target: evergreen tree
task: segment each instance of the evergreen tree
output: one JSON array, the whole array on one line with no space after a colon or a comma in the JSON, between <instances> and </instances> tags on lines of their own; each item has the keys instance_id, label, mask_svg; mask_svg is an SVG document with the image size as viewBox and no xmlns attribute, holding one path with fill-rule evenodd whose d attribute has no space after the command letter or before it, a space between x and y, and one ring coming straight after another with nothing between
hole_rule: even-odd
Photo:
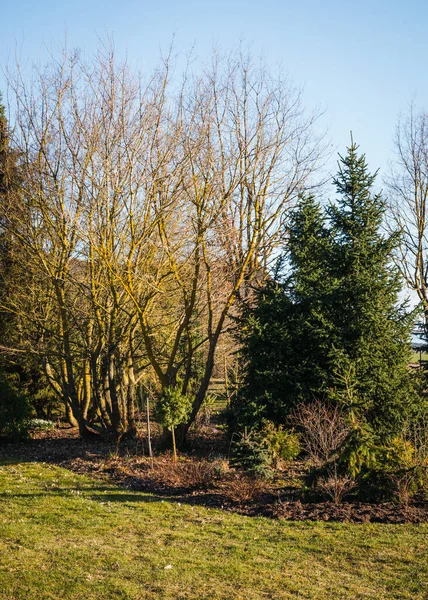
<instances>
[{"instance_id":1,"label":"evergreen tree","mask_svg":"<svg viewBox=\"0 0 428 600\"><path fill-rule=\"evenodd\" d=\"M8 232L7 223L9 216L9 207L12 196L17 190L17 170L16 155L10 150L9 135L9 129L0 93L0 344L7 345L10 332L16 328L16 321L11 314L3 309L3 304L13 285L14 268L13 247L12 239ZM15 440L25 436L30 413L29 400L20 388L19 373L20 369L13 360L12 365L0 355L0 437Z\"/></svg>"},{"instance_id":2,"label":"evergreen tree","mask_svg":"<svg viewBox=\"0 0 428 600\"><path fill-rule=\"evenodd\" d=\"M14 258L13 240L8 231L8 222L18 200L20 184L16 153L10 148L10 134L5 112L5 108L2 102L2 97L0 92L0 301L3 296L8 293L10 284L12 283ZM10 315L0 312L0 336L3 332L6 324L10 319Z\"/></svg>"},{"instance_id":3,"label":"evergreen tree","mask_svg":"<svg viewBox=\"0 0 428 600\"><path fill-rule=\"evenodd\" d=\"M4 300L8 293L12 281L13 267L13 260L12 241L7 229L7 221L9 217L9 206L11 199L11 193L14 187L14 177L16 173L16 165L13 154L10 149L9 142L9 129L5 113L5 108L2 102L2 97L0 92L0 305L4 305ZM6 332L13 319L9 313L4 311L0 306L0 343L4 343Z\"/></svg>"},{"instance_id":4,"label":"evergreen tree","mask_svg":"<svg viewBox=\"0 0 428 600\"><path fill-rule=\"evenodd\" d=\"M243 425L261 424L265 418L280 425L286 416L298 403L325 396L332 383L332 374L330 366L330 355L336 339L330 313L330 299L337 282L327 275L330 257L330 246L329 233L325 225L325 219L319 204L310 196L301 199L299 206L290 219L288 245L282 261L287 267L288 275L282 282L275 277L256 293L256 301L253 306L245 308L239 334L245 366L244 386L235 402L234 409Z\"/></svg>"},{"instance_id":5,"label":"evergreen tree","mask_svg":"<svg viewBox=\"0 0 428 600\"><path fill-rule=\"evenodd\" d=\"M288 379L290 360L287 350L291 346L287 342L293 316L291 303L284 289L284 285L273 280L266 283L262 288L254 290L255 305L245 305L240 319L238 318L237 337L241 347L240 353L243 381L238 393L231 401L230 428L236 431L248 426L261 428L266 419L280 424L289 410L288 401L291 390Z\"/></svg>"},{"instance_id":6,"label":"evergreen tree","mask_svg":"<svg viewBox=\"0 0 428 600\"><path fill-rule=\"evenodd\" d=\"M410 338L413 319L399 303L401 280L392 262L392 254L398 241L398 235L382 236L381 228L385 208L381 195L372 192L376 175L369 174L364 156L358 156L356 146L352 144L345 158L341 158L338 174L334 181L338 194L338 201L324 213L312 197L303 199L291 218L289 242L283 259L288 268L288 276L281 282L273 280L257 293L255 305L244 311L240 337L244 362L244 384L235 404L235 412L243 424L261 424L264 418L281 424L296 404L326 398L342 404L355 427L355 445L370 437L371 443L382 444L399 432L411 403L412 392L411 377L407 366L410 360Z\"/></svg>"},{"instance_id":7,"label":"evergreen tree","mask_svg":"<svg viewBox=\"0 0 428 600\"><path fill-rule=\"evenodd\" d=\"M381 195L372 192L376 176L369 173L364 155L358 156L356 145L352 143L345 158L341 157L338 174L334 181L338 195L337 204L331 206L328 211L332 235L331 256L329 268L330 276L340 281L332 297L331 312L338 338L332 357L332 365L336 374L337 397L347 404L364 420L383 441L399 432L403 420L410 405L411 393L411 381L408 365L410 361L410 339L413 322L413 314L407 314L405 305L398 302L403 283L392 261L392 254L399 240L398 235L383 236L380 230L386 209Z\"/></svg>"},{"instance_id":8,"label":"evergreen tree","mask_svg":"<svg viewBox=\"0 0 428 600\"><path fill-rule=\"evenodd\" d=\"M20 293L19 289L31 285L31 268L22 259L22 251L16 242L16 237L9 232L15 220L15 232L21 219L23 207L22 178L19 163L19 157L11 142L10 130L6 116L5 108L2 102L0 93L0 345L6 347L19 347L22 328L19 316L4 307L8 305L13 307L14 296ZM0 352L0 395L4 396L3 402L16 398L17 408L28 402L27 398L31 397L39 417L47 417L52 408L57 401L49 387L40 362L34 354L28 353L11 354ZM14 393L10 393L8 379L12 381Z\"/></svg>"},{"instance_id":9,"label":"evergreen tree","mask_svg":"<svg viewBox=\"0 0 428 600\"><path fill-rule=\"evenodd\" d=\"M289 239L286 255L290 269L290 274L287 281L286 292L292 302L295 321L289 346L289 354L293 356L294 364L290 374L294 380L292 384L295 391L295 403L325 396L332 384L332 378L330 360L332 350L339 341L331 308L331 299L335 294L341 278L332 275L330 271L331 259L331 235L326 225L325 215L313 196L303 200L291 218Z\"/></svg>"}]
</instances>

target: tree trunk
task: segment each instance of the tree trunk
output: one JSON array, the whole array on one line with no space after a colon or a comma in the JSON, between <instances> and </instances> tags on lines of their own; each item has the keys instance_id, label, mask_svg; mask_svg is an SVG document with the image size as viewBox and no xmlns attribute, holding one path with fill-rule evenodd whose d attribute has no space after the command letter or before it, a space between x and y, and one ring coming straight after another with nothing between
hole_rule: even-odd
<instances>
[{"instance_id":1,"label":"tree trunk","mask_svg":"<svg viewBox=\"0 0 428 600\"><path fill-rule=\"evenodd\" d=\"M83 417L87 420L88 412L91 402L91 378L90 363L88 359L84 359L83 374L83 400L82 409Z\"/></svg>"},{"instance_id":2,"label":"tree trunk","mask_svg":"<svg viewBox=\"0 0 428 600\"><path fill-rule=\"evenodd\" d=\"M179 442L179 447L184 448L188 446L188 442L187 437L189 429L193 423L201 407L207 392L211 378L214 366L214 361L215 351L219 335L215 335L210 344L204 374L200 385L194 399L190 416L187 423L182 424L177 427L177 435Z\"/></svg>"},{"instance_id":3,"label":"tree trunk","mask_svg":"<svg viewBox=\"0 0 428 600\"><path fill-rule=\"evenodd\" d=\"M177 461L177 451L175 435L174 427L172 427L171 434L172 438L173 454L173 458L175 464Z\"/></svg>"},{"instance_id":4,"label":"tree trunk","mask_svg":"<svg viewBox=\"0 0 428 600\"><path fill-rule=\"evenodd\" d=\"M128 355L127 373L127 377L128 381L126 399L127 427L127 431L130 436L136 436L135 411L135 398L136 394L135 375L133 366L133 362L132 357L130 352Z\"/></svg>"},{"instance_id":5,"label":"tree trunk","mask_svg":"<svg viewBox=\"0 0 428 600\"><path fill-rule=\"evenodd\" d=\"M78 423L73 414L70 404L67 402L65 402L65 414L67 422L73 427L77 427Z\"/></svg>"}]
</instances>

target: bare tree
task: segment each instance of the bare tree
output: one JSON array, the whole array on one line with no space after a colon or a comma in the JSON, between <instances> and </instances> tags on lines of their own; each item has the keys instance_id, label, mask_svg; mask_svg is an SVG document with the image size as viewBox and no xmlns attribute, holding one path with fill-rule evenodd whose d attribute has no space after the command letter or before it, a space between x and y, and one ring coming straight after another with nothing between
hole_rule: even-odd
<instances>
[{"instance_id":1,"label":"bare tree","mask_svg":"<svg viewBox=\"0 0 428 600\"><path fill-rule=\"evenodd\" d=\"M275 249L282 239L284 217L317 167L325 148L313 133L314 116L305 116L299 92L283 78L274 79L241 54L223 58L217 56L201 75L186 73L180 86L172 77L169 58L146 82L117 59L109 48L90 61L65 53L45 69L36 69L30 83L18 69L10 75L10 88L16 103L14 142L23 175L22 206L8 223L22 250L22 265L30 264L39 300L25 292L25 284L9 303L9 309L21 315L24 331L38 330L37 349L24 334L22 345L42 358L48 379L86 436L88 421L99 420L118 434L134 430L135 389L146 376L156 379L159 390L180 385L182 393L194 395L190 420L181 427L183 439L201 407L213 372L218 345L228 328L237 298L255 278L265 278Z\"/></svg>"},{"instance_id":2,"label":"bare tree","mask_svg":"<svg viewBox=\"0 0 428 600\"><path fill-rule=\"evenodd\" d=\"M178 319L169 353L166 370L161 373L160 360L153 360L154 368L169 385L174 384L180 369L188 367L195 350L202 342L206 351L202 376L196 389L190 419L182 428L183 437L198 413L205 397L213 370L219 341L228 325L228 319L239 293L255 279L265 277L274 251L283 236L283 219L318 164L323 149L319 140L314 139L312 128L314 118L305 118L299 93L281 79L274 80L263 70L254 66L249 58L239 55L223 61L217 57L202 77L191 79L181 90L177 112L178 116L176 131L180 159L180 195L184 202L180 206L180 244L176 242L178 230L165 224L160 214L162 245L167 251L177 295L174 302ZM177 355L185 340L188 346L184 357ZM184 375L183 392L187 387L190 373L188 368Z\"/></svg>"},{"instance_id":3,"label":"bare tree","mask_svg":"<svg viewBox=\"0 0 428 600\"><path fill-rule=\"evenodd\" d=\"M394 228L398 227L401 234L401 243L397 256L397 264L406 281L409 288L415 291L424 308L425 314L425 323L428 319L428 177L428 114L424 112L417 112L412 104L406 118L401 118L397 126L395 137L396 161L391 167L389 176L386 181L389 193L389 204Z\"/></svg>"},{"instance_id":4,"label":"bare tree","mask_svg":"<svg viewBox=\"0 0 428 600\"><path fill-rule=\"evenodd\" d=\"M119 433L133 426L133 411L135 376L132 359L136 319L126 308L127 297L103 261L104 255L116 254L121 242L118 222L122 217L121 194L132 194L122 181L132 166L124 156L129 149L125 137L133 133L124 125L126 109L130 104L136 114L140 106L138 89L123 66L114 71L111 56L99 56L94 65L87 65L77 57L65 54L47 70L36 70L30 84L18 69L9 81L16 100L14 143L20 157L23 204L9 221L13 234L21 246L21 259L44 284L30 314L42 332L38 348L33 348L27 335L27 350L41 354L48 379L70 409L82 435L88 435L87 422L89 408L98 413L105 425ZM15 294L10 308L24 316L30 302ZM49 307L49 319L39 310L40 306Z\"/></svg>"}]
</instances>

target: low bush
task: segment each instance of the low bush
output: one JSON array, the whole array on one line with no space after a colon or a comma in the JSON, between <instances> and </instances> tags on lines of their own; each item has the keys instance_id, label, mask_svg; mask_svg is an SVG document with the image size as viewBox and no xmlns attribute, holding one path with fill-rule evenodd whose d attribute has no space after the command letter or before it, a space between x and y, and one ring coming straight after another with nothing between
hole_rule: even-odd
<instances>
[{"instance_id":1,"label":"low bush","mask_svg":"<svg viewBox=\"0 0 428 600\"><path fill-rule=\"evenodd\" d=\"M260 433L261 442L266 446L272 458L274 466L277 466L281 459L286 462L290 462L296 458L300 454L301 450L299 436L292 430L287 430L280 426L276 427L272 422L268 421Z\"/></svg>"},{"instance_id":2,"label":"low bush","mask_svg":"<svg viewBox=\"0 0 428 600\"><path fill-rule=\"evenodd\" d=\"M270 490L265 479L243 474L236 474L227 481L227 490L225 490L225 494L235 503L244 505L245 504L259 501L264 494Z\"/></svg>"},{"instance_id":3,"label":"low bush","mask_svg":"<svg viewBox=\"0 0 428 600\"><path fill-rule=\"evenodd\" d=\"M291 420L298 427L301 432L301 442L310 464L316 467L320 467L331 461L332 457L337 456L343 444L349 435L351 429L342 410L337 406L317 400L310 404L303 404L298 407L292 415Z\"/></svg>"},{"instance_id":4,"label":"low bush","mask_svg":"<svg viewBox=\"0 0 428 600\"><path fill-rule=\"evenodd\" d=\"M231 462L232 466L245 471L251 476L260 477L270 479L273 475L273 470L278 467L281 461L289 462L295 459L300 453L301 449L298 435L292 430L287 430L280 426L275 426L273 422L267 421L261 430L251 430L249 433L246 428L237 440L232 438L231 447Z\"/></svg>"},{"instance_id":5,"label":"low bush","mask_svg":"<svg viewBox=\"0 0 428 600\"><path fill-rule=\"evenodd\" d=\"M181 459L175 462L171 456L165 456L156 460L154 476L161 484L169 487L180 488L185 488L191 490L204 490L209 488L218 477L221 472L221 467L218 462L212 462L201 460L193 460Z\"/></svg>"},{"instance_id":6,"label":"low bush","mask_svg":"<svg viewBox=\"0 0 428 600\"><path fill-rule=\"evenodd\" d=\"M396 437L380 452L378 461L379 465L378 469L386 474L388 482L392 488L392 493L401 504L407 505L412 496L416 495L420 491L427 490L428 470L428 458L420 453L415 447L412 442L401 437Z\"/></svg>"},{"instance_id":7,"label":"low bush","mask_svg":"<svg viewBox=\"0 0 428 600\"><path fill-rule=\"evenodd\" d=\"M4 372L0 371L0 438L12 441L18 441L28 436L28 427L31 410L27 396L19 391L18 387L14 383Z\"/></svg>"},{"instance_id":8,"label":"low bush","mask_svg":"<svg viewBox=\"0 0 428 600\"><path fill-rule=\"evenodd\" d=\"M249 432L245 429L244 433L236 440L232 438L231 447L231 457L230 459L232 466L242 470L255 477L260 477L266 479L270 479L273 474L272 467L273 461L273 457L259 432Z\"/></svg>"},{"instance_id":9,"label":"low bush","mask_svg":"<svg viewBox=\"0 0 428 600\"><path fill-rule=\"evenodd\" d=\"M326 469L326 474L318 479L317 483L317 487L323 495L330 499L336 504L340 504L344 498L352 492L357 486L357 481L347 473L340 472L337 463L335 463Z\"/></svg>"}]
</instances>

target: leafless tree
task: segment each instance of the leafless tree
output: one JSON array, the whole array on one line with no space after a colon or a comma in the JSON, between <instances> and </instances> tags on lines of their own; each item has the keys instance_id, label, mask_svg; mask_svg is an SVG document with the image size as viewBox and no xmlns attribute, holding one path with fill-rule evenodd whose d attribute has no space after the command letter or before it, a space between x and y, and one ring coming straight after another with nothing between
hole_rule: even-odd
<instances>
[{"instance_id":1,"label":"leafless tree","mask_svg":"<svg viewBox=\"0 0 428 600\"><path fill-rule=\"evenodd\" d=\"M428 198L428 114L424 112L418 112L412 104L406 117L400 119L396 128L395 139L396 158L395 163L391 166L389 176L386 181L389 193L389 205L392 218L393 228L398 228L401 234L401 243L397 255L397 264L406 281L409 288L415 291L424 308L426 322L428 315Z\"/></svg>"},{"instance_id":2,"label":"leafless tree","mask_svg":"<svg viewBox=\"0 0 428 600\"><path fill-rule=\"evenodd\" d=\"M182 425L183 438L197 415L206 396L220 341L228 328L236 300L255 278L265 278L277 245L282 242L284 218L317 167L325 149L312 130L317 115L306 116L299 92L282 77L275 79L241 53L224 58L217 56L201 74L186 73L180 86L172 76L169 58L145 82L107 48L89 62L76 54L65 53L45 69L35 68L31 82L17 68L8 79L16 105L14 142L23 175L22 207L9 222L22 251L22 265L30 264L37 290L31 298L23 288L10 300L9 309L21 314L24 331L28 331L28 316L40 335L36 349L24 335L23 346L42 357L47 377L76 420L84 436L91 414L119 434L133 430L136 388L145 377L155 378L159 389L180 384L183 393L193 393L193 407L189 422ZM195 376L194 360L198 359L203 374Z\"/></svg>"}]
</instances>

